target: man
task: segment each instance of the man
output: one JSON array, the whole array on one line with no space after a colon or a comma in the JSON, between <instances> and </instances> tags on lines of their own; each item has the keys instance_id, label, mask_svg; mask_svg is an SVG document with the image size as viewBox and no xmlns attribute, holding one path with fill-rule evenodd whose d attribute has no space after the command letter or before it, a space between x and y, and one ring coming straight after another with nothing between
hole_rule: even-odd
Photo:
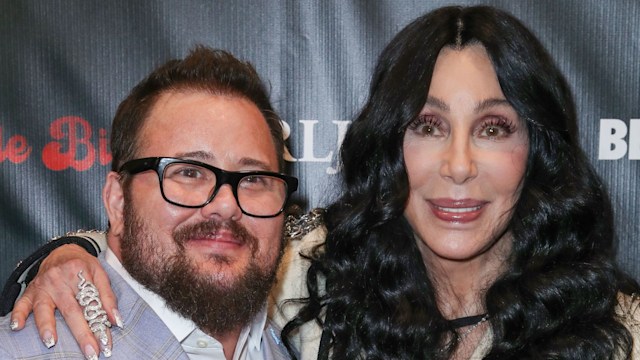
<instances>
[{"instance_id":1,"label":"man","mask_svg":"<svg viewBox=\"0 0 640 360\"><path fill-rule=\"evenodd\" d=\"M283 249L283 210L289 196L297 187L297 179L282 174L284 146L280 121L270 105L264 86L252 66L224 52L197 46L184 60L172 60L154 71L138 85L120 105L113 121L111 144L113 157L112 170L107 176L102 195L110 225L107 235L108 250L100 255L100 262L106 269L118 300L115 322L119 327L111 330L112 341L107 341L104 330L98 329L100 350L90 345L79 347L59 313L56 317L58 342L50 332L41 338L46 346L33 341L39 338L33 317L29 317L22 332L11 332L17 326L6 317L0 321L0 358L78 358L97 359L100 352L122 358L185 359L270 359L289 358L279 338L279 331L267 320L266 302ZM98 297L79 270L77 296L88 320L94 318L92 326L108 325L101 308Z\"/></svg>"}]
</instances>

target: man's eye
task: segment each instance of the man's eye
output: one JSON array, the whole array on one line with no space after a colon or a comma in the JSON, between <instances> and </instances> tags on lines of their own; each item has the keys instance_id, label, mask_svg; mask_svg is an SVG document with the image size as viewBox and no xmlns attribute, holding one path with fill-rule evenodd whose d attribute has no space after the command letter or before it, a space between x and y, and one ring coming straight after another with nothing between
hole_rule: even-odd
<instances>
[{"instance_id":1,"label":"man's eye","mask_svg":"<svg viewBox=\"0 0 640 360\"><path fill-rule=\"evenodd\" d=\"M206 176L202 168L197 167L185 166L176 166L174 167L170 168L165 177L176 179L191 180L200 179Z\"/></svg>"},{"instance_id":2,"label":"man's eye","mask_svg":"<svg viewBox=\"0 0 640 360\"><path fill-rule=\"evenodd\" d=\"M249 176L244 178L243 178L242 182L247 185L254 186L264 186L267 182L267 178L263 176Z\"/></svg>"},{"instance_id":3,"label":"man's eye","mask_svg":"<svg viewBox=\"0 0 640 360\"><path fill-rule=\"evenodd\" d=\"M190 169L186 168L188 169L182 169L179 174L180 176L192 178L196 178L201 176L201 172L196 169Z\"/></svg>"}]
</instances>

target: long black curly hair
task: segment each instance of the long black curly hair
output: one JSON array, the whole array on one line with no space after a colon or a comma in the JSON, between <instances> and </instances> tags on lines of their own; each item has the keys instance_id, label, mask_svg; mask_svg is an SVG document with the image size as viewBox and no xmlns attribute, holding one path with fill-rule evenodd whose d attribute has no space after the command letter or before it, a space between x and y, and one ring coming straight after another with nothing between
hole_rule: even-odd
<instances>
[{"instance_id":1,"label":"long black curly hair","mask_svg":"<svg viewBox=\"0 0 640 360\"><path fill-rule=\"evenodd\" d=\"M437 306L434 286L419 251L411 228L403 216L408 197L409 182L403 159L402 146L406 125L419 114L425 103L436 60L442 48L479 44L484 46L495 69L504 95L527 125L530 147L522 191L508 226L514 242L507 269L487 290L484 300L494 338L487 359L609 359L620 354L630 355L632 336L614 315L618 291L635 291L638 284L618 270L614 262L614 234L612 209L603 185L578 144L576 112L569 87L543 46L522 23L509 14L489 6L440 8L415 20L395 36L380 56L372 80L368 101L347 132L341 150L343 193L327 210L325 220L328 232L324 246L313 253L306 281L310 295L299 314L283 329L285 337L307 321L320 321L329 341L324 354L336 359L437 359L450 357L457 344L454 330Z\"/></svg>"}]
</instances>

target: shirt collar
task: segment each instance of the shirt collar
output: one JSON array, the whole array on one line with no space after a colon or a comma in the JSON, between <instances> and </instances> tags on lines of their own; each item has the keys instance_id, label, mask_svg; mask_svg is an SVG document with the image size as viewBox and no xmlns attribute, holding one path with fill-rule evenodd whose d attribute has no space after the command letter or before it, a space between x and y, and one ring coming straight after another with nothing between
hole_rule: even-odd
<instances>
[{"instance_id":1,"label":"shirt collar","mask_svg":"<svg viewBox=\"0 0 640 360\"><path fill-rule=\"evenodd\" d=\"M261 350L262 338L266 326L267 318L267 309L266 304L263 308L254 318L248 329L248 345L249 349L257 351Z\"/></svg>"}]
</instances>

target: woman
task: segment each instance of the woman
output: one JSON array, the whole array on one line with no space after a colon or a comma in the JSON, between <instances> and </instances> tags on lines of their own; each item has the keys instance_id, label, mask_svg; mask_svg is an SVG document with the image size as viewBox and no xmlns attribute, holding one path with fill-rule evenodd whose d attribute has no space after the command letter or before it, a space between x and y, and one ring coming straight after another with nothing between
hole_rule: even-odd
<instances>
[{"instance_id":1,"label":"woman","mask_svg":"<svg viewBox=\"0 0 640 360\"><path fill-rule=\"evenodd\" d=\"M316 357L339 359L478 359L602 359L639 357L637 300L630 295L638 286L614 265L612 211L602 184L578 145L576 115L568 85L540 43L520 22L504 12L488 7L445 7L422 16L402 30L383 51L374 72L369 99L347 133L341 151L344 194L325 211L325 225L293 245L291 265L283 268L285 279L306 279L297 272L308 268L306 283L299 292L278 294L285 298L303 298L296 314L282 331L291 348L301 349L301 358ZM299 248L311 263L298 256Z\"/></svg>"},{"instance_id":2,"label":"woman","mask_svg":"<svg viewBox=\"0 0 640 360\"><path fill-rule=\"evenodd\" d=\"M364 358L470 358L505 359L541 358L586 359L628 358L632 353L633 337L638 337L637 318L621 319L614 314L623 310L618 302L631 300L619 292L637 290L636 284L614 266L612 212L602 184L578 145L576 115L569 88L541 44L521 23L509 15L488 7L450 7L437 10L414 21L399 33L381 54L373 76L368 102L347 133L341 151L345 193L326 210L327 237L323 247L314 251L308 275L309 299L297 317L283 330L284 337L299 325L324 316L323 329L329 341L319 356L339 359Z\"/></svg>"}]
</instances>

